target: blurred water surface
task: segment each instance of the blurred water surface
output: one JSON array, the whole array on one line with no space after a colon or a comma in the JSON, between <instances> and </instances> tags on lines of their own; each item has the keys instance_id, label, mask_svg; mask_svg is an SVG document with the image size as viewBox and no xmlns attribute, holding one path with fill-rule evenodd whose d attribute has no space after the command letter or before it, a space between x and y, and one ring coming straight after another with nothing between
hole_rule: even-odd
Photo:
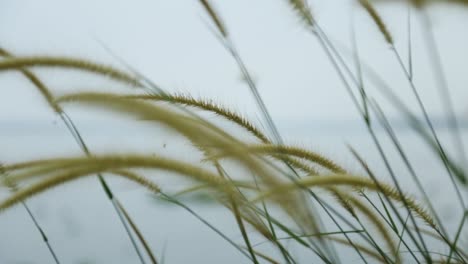
<instances>
[{"instance_id":1,"label":"blurred water surface","mask_svg":"<svg viewBox=\"0 0 468 264\"><path fill-rule=\"evenodd\" d=\"M47 234L62 263L137 263L138 259L96 178L90 177L54 189L27 201ZM220 237L183 209L156 200L145 190L129 182L108 177L112 187L145 235L157 257L164 256L167 263L249 263L247 259ZM196 162L199 157L188 143L167 130L141 122L81 122L77 120L77 124L91 150L96 153L142 152L179 158L186 161ZM301 122L284 121L278 123L286 142L311 148L336 160L352 171L363 172L346 147L346 142L356 148L380 177L388 179L387 173L365 129L359 121L323 122ZM0 131L0 160L5 163L30 159L81 154L73 139L56 119L43 122L4 122ZM451 230L459 220L460 209L454 202L455 197L443 168L434 156L410 129L400 126L397 131L403 145L433 201ZM0 213L0 263L52 263L51 258L37 231L21 205ZM194 198L182 200L189 206L235 241L242 244L243 240L229 211L221 206ZM388 152L390 159L403 187L410 193L415 187L404 167L382 131L378 130L378 134ZM154 180L169 192L187 184L176 175L160 172L148 172ZM310 263L314 255L299 247L292 247L292 252L298 255L300 263ZM348 259L347 263L360 262L359 258L350 250L340 250L340 254ZM450 130L441 126L437 131L444 142L450 145ZM257 250L279 257L278 253L267 244L261 244ZM254 243L263 242L261 237L253 236ZM6 189L0 189L0 197L6 197ZM466 142L468 132L465 128L463 135ZM326 223L330 230L334 230L332 223Z\"/></svg>"}]
</instances>

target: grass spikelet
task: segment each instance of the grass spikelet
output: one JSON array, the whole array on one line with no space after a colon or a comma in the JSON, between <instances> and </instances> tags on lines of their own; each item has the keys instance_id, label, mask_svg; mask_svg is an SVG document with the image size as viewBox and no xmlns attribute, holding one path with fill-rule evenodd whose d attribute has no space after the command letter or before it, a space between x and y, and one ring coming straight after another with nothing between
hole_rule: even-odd
<instances>
[{"instance_id":1,"label":"grass spikelet","mask_svg":"<svg viewBox=\"0 0 468 264\"><path fill-rule=\"evenodd\" d=\"M378 27L380 31L383 35L387 43L388 43L393 46L393 39L389 31L386 26L381 17L370 2L367 0L359 0L360 5L364 8Z\"/></svg>"},{"instance_id":2,"label":"grass spikelet","mask_svg":"<svg viewBox=\"0 0 468 264\"><path fill-rule=\"evenodd\" d=\"M228 32L221 19L213 7L208 0L202 0L198 1L200 2L212 20L216 26L223 37L228 38Z\"/></svg>"},{"instance_id":3,"label":"grass spikelet","mask_svg":"<svg viewBox=\"0 0 468 264\"><path fill-rule=\"evenodd\" d=\"M307 160L314 163L318 164L329 170L333 172L340 173L345 173L346 171L338 165L332 161L325 157L319 154L300 148L289 146L281 146L269 144L269 145L263 144L265 145L252 145L248 146L249 153L254 154L266 154L274 156L281 155L287 155L296 157ZM231 153L222 153L217 156L211 158L217 159L229 154Z\"/></svg>"},{"instance_id":4,"label":"grass spikelet","mask_svg":"<svg viewBox=\"0 0 468 264\"><path fill-rule=\"evenodd\" d=\"M285 161L296 169L302 171L308 175L308 176L315 175L319 175L319 172L313 167L298 159L292 158L288 156L279 154L277 155L273 156L279 160L285 160Z\"/></svg>"},{"instance_id":5,"label":"grass spikelet","mask_svg":"<svg viewBox=\"0 0 468 264\"><path fill-rule=\"evenodd\" d=\"M249 132L260 140L264 143L269 143L269 141L263 132L262 132L256 127L246 119L234 112L209 100L197 99L189 96L183 95L132 95L130 96L125 96L125 98L137 99L150 100L158 100L170 102L189 106L198 108L203 110L212 112L227 119L228 120L233 122L244 128Z\"/></svg>"},{"instance_id":6,"label":"grass spikelet","mask_svg":"<svg viewBox=\"0 0 468 264\"><path fill-rule=\"evenodd\" d=\"M138 79L122 71L107 65L99 64L87 60L64 57L52 57L46 56L42 57L38 56L39 57L11 57L0 61L0 71L11 70L21 70L22 68L33 67L46 67L67 68L90 72L95 73L99 75L106 76L117 81L123 82L132 86L140 86Z\"/></svg>"},{"instance_id":7,"label":"grass spikelet","mask_svg":"<svg viewBox=\"0 0 468 264\"><path fill-rule=\"evenodd\" d=\"M379 192L398 202L403 203L400 193L392 186L379 182L379 187L373 180L366 178L357 176L353 176L345 174L338 174L334 175L327 175L323 176L302 178L298 180L297 184L285 184L281 188L269 190L253 200L252 202L267 198L267 197L281 194L282 192L296 190L298 184L305 187L317 187L338 186L342 185L363 188ZM438 230L435 222L429 214L423 207L419 205L411 198L403 194L403 199L405 199L406 205L413 212L431 227L436 230Z\"/></svg>"},{"instance_id":8,"label":"grass spikelet","mask_svg":"<svg viewBox=\"0 0 468 264\"><path fill-rule=\"evenodd\" d=\"M294 11L296 11L302 21L306 23L306 25L313 27L315 24L310 8L307 3L306 0L289 0L288 2L291 7L292 7Z\"/></svg>"},{"instance_id":9,"label":"grass spikelet","mask_svg":"<svg viewBox=\"0 0 468 264\"><path fill-rule=\"evenodd\" d=\"M127 170L114 170L109 172L129 179L140 184L142 186L148 189L157 194L161 192L161 190L159 186L153 182L142 176L134 172Z\"/></svg>"}]
</instances>

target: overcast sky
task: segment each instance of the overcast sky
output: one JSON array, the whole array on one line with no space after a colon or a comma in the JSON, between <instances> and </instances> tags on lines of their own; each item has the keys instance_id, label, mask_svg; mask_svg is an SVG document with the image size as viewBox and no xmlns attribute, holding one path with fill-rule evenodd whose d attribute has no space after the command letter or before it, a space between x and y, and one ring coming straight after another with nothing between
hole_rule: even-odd
<instances>
[{"instance_id":1,"label":"overcast sky","mask_svg":"<svg viewBox=\"0 0 468 264\"><path fill-rule=\"evenodd\" d=\"M184 92L218 101L253 118L258 118L259 114L247 87L241 80L239 71L234 62L207 27L211 22L196 0L134 0L130 1L100 0L65 1L61 0L1 0L0 5L0 46L19 55L56 55L79 56L122 67L98 42L103 42L118 55L168 91ZM347 120L357 118L357 113L329 61L313 36L306 32L296 15L283 0L237 0L233 1L213 1L231 32L234 42L255 78L262 95L275 120ZM410 103L415 104L408 85L390 49L367 15L348 0L310 1L315 16L330 38L350 47L350 22L354 21L361 55L370 64ZM430 11L457 112L466 114L468 110L466 105L468 76L467 35L468 11L457 7L433 6ZM0 121L40 119L54 117L33 87L17 73L4 72L0 74ZM431 113L440 114L438 94L430 69L417 15L413 11L414 39L415 81ZM42 69L36 71L57 95L80 89L111 90L117 85L86 74ZM406 8L400 4L387 4L377 6L394 37L401 56L406 57ZM378 96L373 87L369 86L373 96Z\"/></svg>"}]
</instances>

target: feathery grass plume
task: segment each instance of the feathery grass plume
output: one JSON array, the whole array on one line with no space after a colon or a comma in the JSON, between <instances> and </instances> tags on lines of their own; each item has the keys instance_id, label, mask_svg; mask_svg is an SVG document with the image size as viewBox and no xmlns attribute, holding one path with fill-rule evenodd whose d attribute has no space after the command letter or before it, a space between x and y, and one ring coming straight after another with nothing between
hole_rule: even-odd
<instances>
[{"instance_id":1,"label":"feathery grass plume","mask_svg":"<svg viewBox=\"0 0 468 264\"><path fill-rule=\"evenodd\" d=\"M378 27L380 31L383 35L387 43L393 46L393 39L390 33L382 19L371 3L367 0L359 0L360 5L364 8Z\"/></svg>"},{"instance_id":2,"label":"feathery grass plume","mask_svg":"<svg viewBox=\"0 0 468 264\"><path fill-rule=\"evenodd\" d=\"M156 192L160 192L160 188L141 177L136 177L131 173L122 173L121 170L129 168L149 168L165 170L177 173L195 180L211 184L215 189L219 189L223 193L236 196L231 183L224 179L202 168L193 165L175 160L160 157L139 155L110 155L101 157L85 157L77 159L76 166L67 168L57 173L49 172L53 175L48 175L45 179L22 189L5 200L0 203L0 210L6 209L25 199L42 192L48 189L85 176L89 176L99 172L113 172L117 171L119 176L126 177L139 184ZM34 173L26 174L22 174L20 178L13 172L11 172L11 181L23 180L41 176ZM61 162L61 159L56 162Z\"/></svg>"},{"instance_id":3,"label":"feathery grass plume","mask_svg":"<svg viewBox=\"0 0 468 264\"><path fill-rule=\"evenodd\" d=\"M237 124L245 129L264 143L269 143L269 141L265 135L256 127L246 119L240 115L210 100L202 99L196 99L190 96L186 95L172 95L168 94L166 95L134 95L126 96L124 97L133 99L154 100L158 100L181 104L197 108L215 113Z\"/></svg>"},{"instance_id":4,"label":"feathery grass plume","mask_svg":"<svg viewBox=\"0 0 468 264\"><path fill-rule=\"evenodd\" d=\"M307 0L288 0L289 5L291 6L294 11L298 14L300 19L308 26L314 27L315 26L315 22L311 12L310 7L307 2Z\"/></svg>"},{"instance_id":5,"label":"feathery grass plume","mask_svg":"<svg viewBox=\"0 0 468 264\"><path fill-rule=\"evenodd\" d=\"M206 11L209 15L212 20L224 38L228 38L228 32L221 19L217 14L217 13L213 7L208 0L199 0L199 1L203 6Z\"/></svg>"},{"instance_id":6,"label":"feathery grass plume","mask_svg":"<svg viewBox=\"0 0 468 264\"><path fill-rule=\"evenodd\" d=\"M390 185L383 183L379 181L377 186L374 180L358 176L354 176L346 174L337 174L333 175L328 175L316 177L300 178L297 183L305 187L316 187L337 186L343 185L346 186L359 187L382 193L384 195L398 202L403 203L402 199L404 199L408 208L418 216L433 229L438 230L437 226L432 218L426 210L407 195L402 195ZM268 198L271 196L279 195L284 192L296 190L298 185L292 184L285 184L279 188L270 190L253 199L252 202L256 202L263 199Z\"/></svg>"},{"instance_id":7,"label":"feathery grass plume","mask_svg":"<svg viewBox=\"0 0 468 264\"><path fill-rule=\"evenodd\" d=\"M282 160L284 160L289 164L296 169L301 171L305 173L310 176L311 175L319 175L319 173L315 168L296 158L292 158L286 155L280 154L276 155L273 157L281 161Z\"/></svg>"},{"instance_id":8,"label":"feathery grass plume","mask_svg":"<svg viewBox=\"0 0 468 264\"><path fill-rule=\"evenodd\" d=\"M300 148L289 146L283 146L268 144L261 145L251 145L247 146L248 150L250 154L266 154L274 156L281 155L287 155L296 157L307 160L314 163L318 164L329 170L333 172L340 173L347 173L344 169L327 158L319 154ZM209 158L218 159L231 155L227 152L223 152L217 155Z\"/></svg>"},{"instance_id":9,"label":"feathery grass plume","mask_svg":"<svg viewBox=\"0 0 468 264\"><path fill-rule=\"evenodd\" d=\"M139 80L132 76L122 71L107 65L100 64L90 61L81 59L64 57L54 57L46 56L42 57L38 56L39 57L11 57L0 61L0 71L11 70L18 70L29 67L48 67L67 68L90 72L105 76L120 82L123 82L132 86L140 86Z\"/></svg>"},{"instance_id":10,"label":"feathery grass plume","mask_svg":"<svg viewBox=\"0 0 468 264\"><path fill-rule=\"evenodd\" d=\"M131 181L133 181L138 183L145 188L150 190L156 194L161 193L161 189L157 184L143 176L140 175L132 171L127 170L123 170L119 169L121 170L113 170L108 172L114 174L133 180Z\"/></svg>"}]
</instances>

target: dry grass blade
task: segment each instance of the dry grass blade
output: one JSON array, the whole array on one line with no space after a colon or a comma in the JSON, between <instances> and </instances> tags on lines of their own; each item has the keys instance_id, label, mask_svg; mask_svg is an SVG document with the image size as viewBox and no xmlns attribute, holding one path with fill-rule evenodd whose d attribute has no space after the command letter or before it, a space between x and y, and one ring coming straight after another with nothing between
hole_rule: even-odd
<instances>
[{"instance_id":1,"label":"dry grass blade","mask_svg":"<svg viewBox=\"0 0 468 264\"><path fill-rule=\"evenodd\" d=\"M47 56L41 57L12 57L0 61L0 71L11 70L21 70L22 68L33 67L48 67L67 68L96 73L127 84L133 86L140 86L138 79L124 72L107 65L98 64L87 60L64 57L53 57Z\"/></svg>"}]
</instances>

